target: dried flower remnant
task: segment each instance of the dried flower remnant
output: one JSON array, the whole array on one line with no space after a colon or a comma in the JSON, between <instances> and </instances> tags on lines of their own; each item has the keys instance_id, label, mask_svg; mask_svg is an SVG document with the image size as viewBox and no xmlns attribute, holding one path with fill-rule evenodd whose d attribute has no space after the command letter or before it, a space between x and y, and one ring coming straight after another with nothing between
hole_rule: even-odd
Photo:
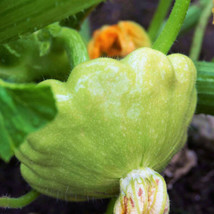
<instances>
[{"instance_id":1,"label":"dried flower remnant","mask_svg":"<svg viewBox=\"0 0 214 214\"><path fill-rule=\"evenodd\" d=\"M104 26L100 29L95 31L92 39L89 43L88 48L89 54L91 59L97 58L102 56L115 57L124 57L136 49L142 47L150 47L151 43L149 38L145 30L138 24L134 22L130 21L120 21L118 24L110 26Z\"/></svg>"},{"instance_id":2,"label":"dried flower remnant","mask_svg":"<svg viewBox=\"0 0 214 214\"><path fill-rule=\"evenodd\" d=\"M121 179L120 184L121 192L119 197L115 205L114 214L141 214L145 213L152 214L169 214L169 200L164 179L158 173L154 171L149 168L143 168L138 170L134 170L130 173L123 179Z\"/></svg>"}]
</instances>

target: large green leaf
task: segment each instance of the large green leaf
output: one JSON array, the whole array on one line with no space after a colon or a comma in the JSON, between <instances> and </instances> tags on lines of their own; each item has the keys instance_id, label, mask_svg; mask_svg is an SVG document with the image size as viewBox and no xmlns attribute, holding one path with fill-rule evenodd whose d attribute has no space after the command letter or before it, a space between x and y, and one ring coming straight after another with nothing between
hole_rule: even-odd
<instances>
[{"instance_id":1,"label":"large green leaf","mask_svg":"<svg viewBox=\"0 0 214 214\"><path fill-rule=\"evenodd\" d=\"M0 156L4 161L9 161L13 154L13 148L19 146L23 142L25 138L28 134L37 130L53 119L55 117L57 110L56 111L55 101L51 90L49 87L45 86L36 87L34 84L11 84L0 81Z\"/></svg>"},{"instance_id":2,"label":"large green leaf","mask_svg":"<svg viewBox=\"0 0 214 214\"><path fill-rule=\"evenodd\" d=\"M93 6L77 13L78 14L75 14L61 21L60 23L62 26L66 26L77 30L80 30L82 24L86 17L92 12L96 5L94 6Z\"/></svg>"},{"instance_id":3,"label":"large green leaf","mask_svg":"<svg viewBox=\"0 0 214 214\"><path fill-rule=\"evenodd\" d=\"M15 0L0 0L0 43L4 43L8 41L26 33L32 32L37 30L47 25L52 23L66 18L81 11L90 7L103 1L104 0Z\"/></svg>"}]
</instances>

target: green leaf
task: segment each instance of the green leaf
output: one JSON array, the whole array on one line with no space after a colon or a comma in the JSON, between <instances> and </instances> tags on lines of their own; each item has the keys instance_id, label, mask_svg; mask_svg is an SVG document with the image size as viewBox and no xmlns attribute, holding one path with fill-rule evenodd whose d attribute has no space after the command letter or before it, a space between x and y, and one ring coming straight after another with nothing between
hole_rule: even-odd
<instances>
[{"instance_id":1,"label":"green leaf","mask_svg":"<svg viewBox=\"0 0 214 214\"><path fill-rule=\"evenodd\" d=\"M37 86L33 84L11 84L4 82L0 80L0 145L0 157L5 161L9 161L13 154L13 147L18 148L28 134L37 130L42 127L54 118L56 114L57 110L55 105L55 101L50 87L46 86Z\"/></svg>"},{"instance_id":2,"label":"green leaf","mask_svg":"<svg viewBox=\"0 0 214 214\"><path fill-rule=\"evenodd\" d=\"M33 32L45 26L54 22L59 21L90 7L103 1L104 0L32 0L0 0L0 43L5 43L12 39L16 38L23 35L23 34Z\"/></svg>"},{"instance_id":3,"label":"green leaf","mask_svg":"<svg viewBox=\"0 0 214 214\"><path fill-rule=\"evenodd\" d=\"M195 62L198 74L197 81L196 86L197 84L198 100L198 101L196 113L200 114L201 113L207 114L214 115L214 63L212 62Z\"/></svg>"},{"instance_id":4,"label":"green leaf","mask_svg":"<svg viewBox=\"0 0 214 214\"><path fill-rule=\"evenodd\" d=\"M96 5L91 7L90 7L71 16L61 21L60 24L63 26L69 27L77 30L80 30L82 24L86 17L92 12Z\"/></svg>"},{"instance_id":5,"label":"green leaf","mask_svg":"<svg viewBox=\"0 0 214 214\"><path fill-rule=\"evenodd\" d=\"M86 45L88 44L91 38L90 25L89 18L88 18L86 19L85 19L81 26L81 28L79 32L84 41Z\"/></svg>"},{"instance_id":6,"label":"green leaf","mask_svg":"<svg viewBox=\"0 0 214 214\"><path fill-rule=\"evenodd\" d=\"M202 11L207 4L208 2L209 4L210 0L200 0L195 3L191 4L191 5L188 10L187 14L182 27L180 33L180 35L182 35L190 30L197 24L200 17Z\"/></svg>"}]
</instances>

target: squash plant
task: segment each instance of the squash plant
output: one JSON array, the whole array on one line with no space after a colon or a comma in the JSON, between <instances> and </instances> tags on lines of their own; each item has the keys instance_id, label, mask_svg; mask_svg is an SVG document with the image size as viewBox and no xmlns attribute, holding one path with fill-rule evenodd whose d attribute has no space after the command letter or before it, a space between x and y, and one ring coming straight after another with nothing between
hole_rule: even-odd
<instances>
[{"instance_id":1,"label":"squash plant","mask_svg":"<svg viewBox=\"0 0 214 214\"><path fill-rule=\"evenodd\" d=\"M212 1L206 1L201 18L199 22L201 28L196 30L190 57L176 53L167 55L179 32L185 19L186 13L190 4L190 0L176 0L171 13L161 32L158 28L163 21L172 1L161 0L149 29L149 35L153 43L151 48L139 48L121 60L107 58L89 59L86 47L79 34L76 30L88 14L101 0L37 0L33 2L25 0L2 0L0 4L0 40L1 44L0 55L1 59L0 70L0 75L2 79L0 83L0 150L0 157L7 162L14 154L21 163L21 171L23 178L32 186L32 191L19 198L0 197L0 207L15 208L21 208L32 202L41 194L47 195L69 201L82 201L95 198L103 198L118 197L113 209L109 209L108 213L140 213L163 214L169 213L169 200L165 182L160 173L178 150L182 148L187 138L187 130L196 108L198 113L213 114L213 63L197 61L204 30L211 11ZM44 76L49 80L41 81L40 76ZM38 84L27 84L32 81L41 82ZM62 20L68 16L68 20ZM56 21L61 22L51 24Z\"/></svg>"}]
</instances>

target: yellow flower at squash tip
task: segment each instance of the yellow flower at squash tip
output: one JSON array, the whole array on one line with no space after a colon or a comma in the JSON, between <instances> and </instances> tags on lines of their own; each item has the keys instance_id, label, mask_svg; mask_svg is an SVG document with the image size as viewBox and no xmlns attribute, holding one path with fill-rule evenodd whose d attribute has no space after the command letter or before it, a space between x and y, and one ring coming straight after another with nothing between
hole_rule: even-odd
<instances>
[{"instance_id":1,"label":"yellow flower at squash tip","mask_svg":"<svg viewBox=\"0 0 214 214\"><path fill-rule=\"evenodd\" d=\"M120 21L119 23L114 25L108 26L104 26L100 29L96 30L93 35L92 39L89 43L88 48L89 55L91 59L94 59L103 56L114 57L118 56L120 57L124 57L136 49L142 47L150 47L151 45L150 39L145 30L138 24L134 22L130 21Z\"/></svg>"}]
</instances>

